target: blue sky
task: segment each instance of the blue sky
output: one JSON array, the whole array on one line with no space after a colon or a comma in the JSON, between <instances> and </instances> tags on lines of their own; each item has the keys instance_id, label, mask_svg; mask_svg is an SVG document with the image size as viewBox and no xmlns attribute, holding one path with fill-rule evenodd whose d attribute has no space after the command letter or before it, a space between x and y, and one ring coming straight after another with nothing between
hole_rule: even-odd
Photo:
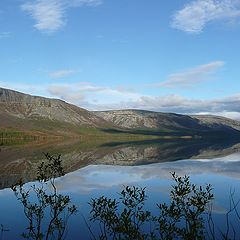
<instances>
[{"instance_id":1,"label":"blue sky","mask_svg":"<svg viewBox=\"0 0 240 240\"><path fill-rule=\"evenodd\" d=\"M66 101L91 110L133 108L167 112L190 113L211 113L240 119L240 83L238 78L239 74L240 52L239 44L240 36L240 0L173 0L169 1L151 0L0 0L0 86L13 89L31 94L62 99Z\"/></svg>"}]
</instances>

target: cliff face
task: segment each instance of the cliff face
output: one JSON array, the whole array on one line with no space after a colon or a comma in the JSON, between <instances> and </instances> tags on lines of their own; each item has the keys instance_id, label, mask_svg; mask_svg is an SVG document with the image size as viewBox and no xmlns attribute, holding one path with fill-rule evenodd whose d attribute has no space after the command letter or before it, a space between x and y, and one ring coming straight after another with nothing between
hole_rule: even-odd
<instances>
[{"instance_id":1,"label":"cliff face","mask_svg":"<svg viewBox=\"0 0 240 240\"><path fill-rule=\"evenodd\" d=\"M46 120L55 121L72 124L78 126L98 127L102 126L107 123L101 118L84 109L78 107L67 103L61 100L55 99L44 98L21 93L11 90L0 88L0 114L3 119L8 119L12 117L16 119L29 120Z\"/></svg>"}]
</instances>

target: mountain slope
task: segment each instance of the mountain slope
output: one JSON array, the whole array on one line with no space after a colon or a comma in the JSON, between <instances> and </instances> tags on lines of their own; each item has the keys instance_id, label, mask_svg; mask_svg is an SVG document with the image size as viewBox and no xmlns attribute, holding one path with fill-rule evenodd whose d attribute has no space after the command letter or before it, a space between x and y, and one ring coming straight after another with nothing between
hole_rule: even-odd
<instances>
[{"instance_id":1,"label":"mountain slope","mask_svg":"<svg viewBox=\"0 0 240 240\"><path fill-rule=\"evenodd\" d=\"M171 131L181 130L179 131L187 130L210 131L212 130L217 131L219 130L224 131L228 131L237 132L240 128L240 122L225 118L221 117L213 116L192 116L170 113L164 113L148 111L138 110L118 110L114 111L105 111L93 112L98 116L103 118L107 121L109 121L116 125L120 127L131 129L161 129Z\"/></svg>"},{"instance_id":2,"label":"mountain slope","mask_svg":"<svg viewBox=\"0 0 240 240\"><path fill-rule=\"evenodd\" d=\"M190 117L188 116L170 113L161 113L148 111L138 110L115 110L113 111L109 111L93 112L98 116L117 125L118 126L126 128L179 128L184 127L201 128L201 125Z\"/></svg>"},{"instance_id":3,"label":"mountain slope","mask_svg":"<svg viewBox=\"0 0 240 240\"><path fill-rule=\"evenodd\" d=\"M63 134L71 135L72 134L78 134L82 131L89 134L90 128L97 128L109 133L134 133L148 135L152 135L152 130L163 134L172 132L178 135L192 135L206 133L211 135L215 131L219 131L224 133L239 134L240 128L240 122L221 117L213 116L192 116L170 113L163 113L139 110L122 110L112 111L92 112L68 103L58 99L52 99L30 95L7 89L0 88L0 130L9 129L28 131L33 131L46 132L54 135ZM135 129L144 129L144 131L136 133ZM101 130L100 134L104 134ZM88 128L86 130L79 130ZM113 131L110 129L116 129Z\"/></svg>"},{"instance_id":4,"label":"mountain slope","mask_svg":"<svg viewBox=\"0 0 240 240\"><path fill-rule=\"evenodd\" d=\"M235 120L224 117L211 115L194 115L190 116L194 119L197 119L201 125L210 127L215 128L216 128L220 127L224 125L230 127L239 131L240 131L240 122Z\"/></svg>"},{"instance_id":5,"label":"mountain slope","mask_svg":"<svg viewBox=\"0 0 240 240\"><path fill-rule=\"evenodd\" d=\"M44 98L44 97L33 96L8 89L0 88L0 128L10 127L13 128L19 128L24 130L28 130L36 127L43 128L47 127L51 125L56 128L60 125L59 127L67 126L80 127L90 127L99 128L108 125L106 121L99 117L86 110L65 102L61 100L55 99Z\"/></svg>"}]
</instances>

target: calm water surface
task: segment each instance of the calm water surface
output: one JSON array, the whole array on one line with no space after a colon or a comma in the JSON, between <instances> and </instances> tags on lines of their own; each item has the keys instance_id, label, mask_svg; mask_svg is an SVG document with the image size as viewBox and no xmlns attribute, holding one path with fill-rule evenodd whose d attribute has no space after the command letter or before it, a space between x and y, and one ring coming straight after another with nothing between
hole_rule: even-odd
<instances>
[{"instance_id":1,"label":"calm water surface","mask_svg":"<svg viewBox=\"0 0 240 240\"><path fill-rule=\"evenodd\" d=\"M25 229L27 224L21 204L17 201L10 187L17 179L21 178L30 186L35 178L36 168L43 158L42 152L61 153L64 167L68 173L64 177L57 179L57 188L61 193L69 195L79 211L77 215L72 217L69 221L67 239L90 239L89 232L82 216L88 221L90 208L88 204L91 198L98 197L104 195L112 198L117 197L123 186L131 185L146 187L146 192L149 197L145 207L156 212L156 203L169 202L169 191L173 183L170 172L175 172L179 175L190 175L192 183L204 185L210 182L214 188L213 214L220 227L224 231L225 216L229 209L229 195L231 190L235 190L234 196L236 200L240 200L240 145L236 142L215 142L184 140L168 141L158 141L147 141L130 143L82 142L61 143L30 145L14 147L10 146L2 146L0 154L0 222L8 231L3 233L2 239L21 239L20 235ZM237 220L232 217L233 223L237 225ZM240 232L236 233L240 237Z\"/></svg>"}]
</instances>

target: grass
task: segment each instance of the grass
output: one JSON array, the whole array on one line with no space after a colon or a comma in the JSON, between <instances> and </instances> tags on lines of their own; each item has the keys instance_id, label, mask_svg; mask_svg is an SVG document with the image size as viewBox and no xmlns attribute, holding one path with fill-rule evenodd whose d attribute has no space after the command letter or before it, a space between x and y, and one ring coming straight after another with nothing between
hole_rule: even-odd
<instances>
[{"instance_id":1,"label":"grass","mask_svg":"<svg viewBox=\"0 0 240 240\"><path fill-rule=\"evenodd\" d=\"M24 122L25 130L20 128L16 129L0 129L0 145L7 145L22 144L30 141L43 140L60 139L64 140L75 139L89 138L88 142L96 142L93 138L98 138L97 142L119 142L140 141L161 139L166 140L183 139L218 139L239 138L239 134L235 133L229 134L228 132L220 131L212 131L194 130L185 128L181 129L168 129L164 128L154 129L141 128L137 129L132 129L114 128L110 126L106 126L105 128L100 128L85 126L79 126L64 122L54 121L47 119L42 119L38 121L34 120L28 120Z\"/></svg>"}]
</instances>

